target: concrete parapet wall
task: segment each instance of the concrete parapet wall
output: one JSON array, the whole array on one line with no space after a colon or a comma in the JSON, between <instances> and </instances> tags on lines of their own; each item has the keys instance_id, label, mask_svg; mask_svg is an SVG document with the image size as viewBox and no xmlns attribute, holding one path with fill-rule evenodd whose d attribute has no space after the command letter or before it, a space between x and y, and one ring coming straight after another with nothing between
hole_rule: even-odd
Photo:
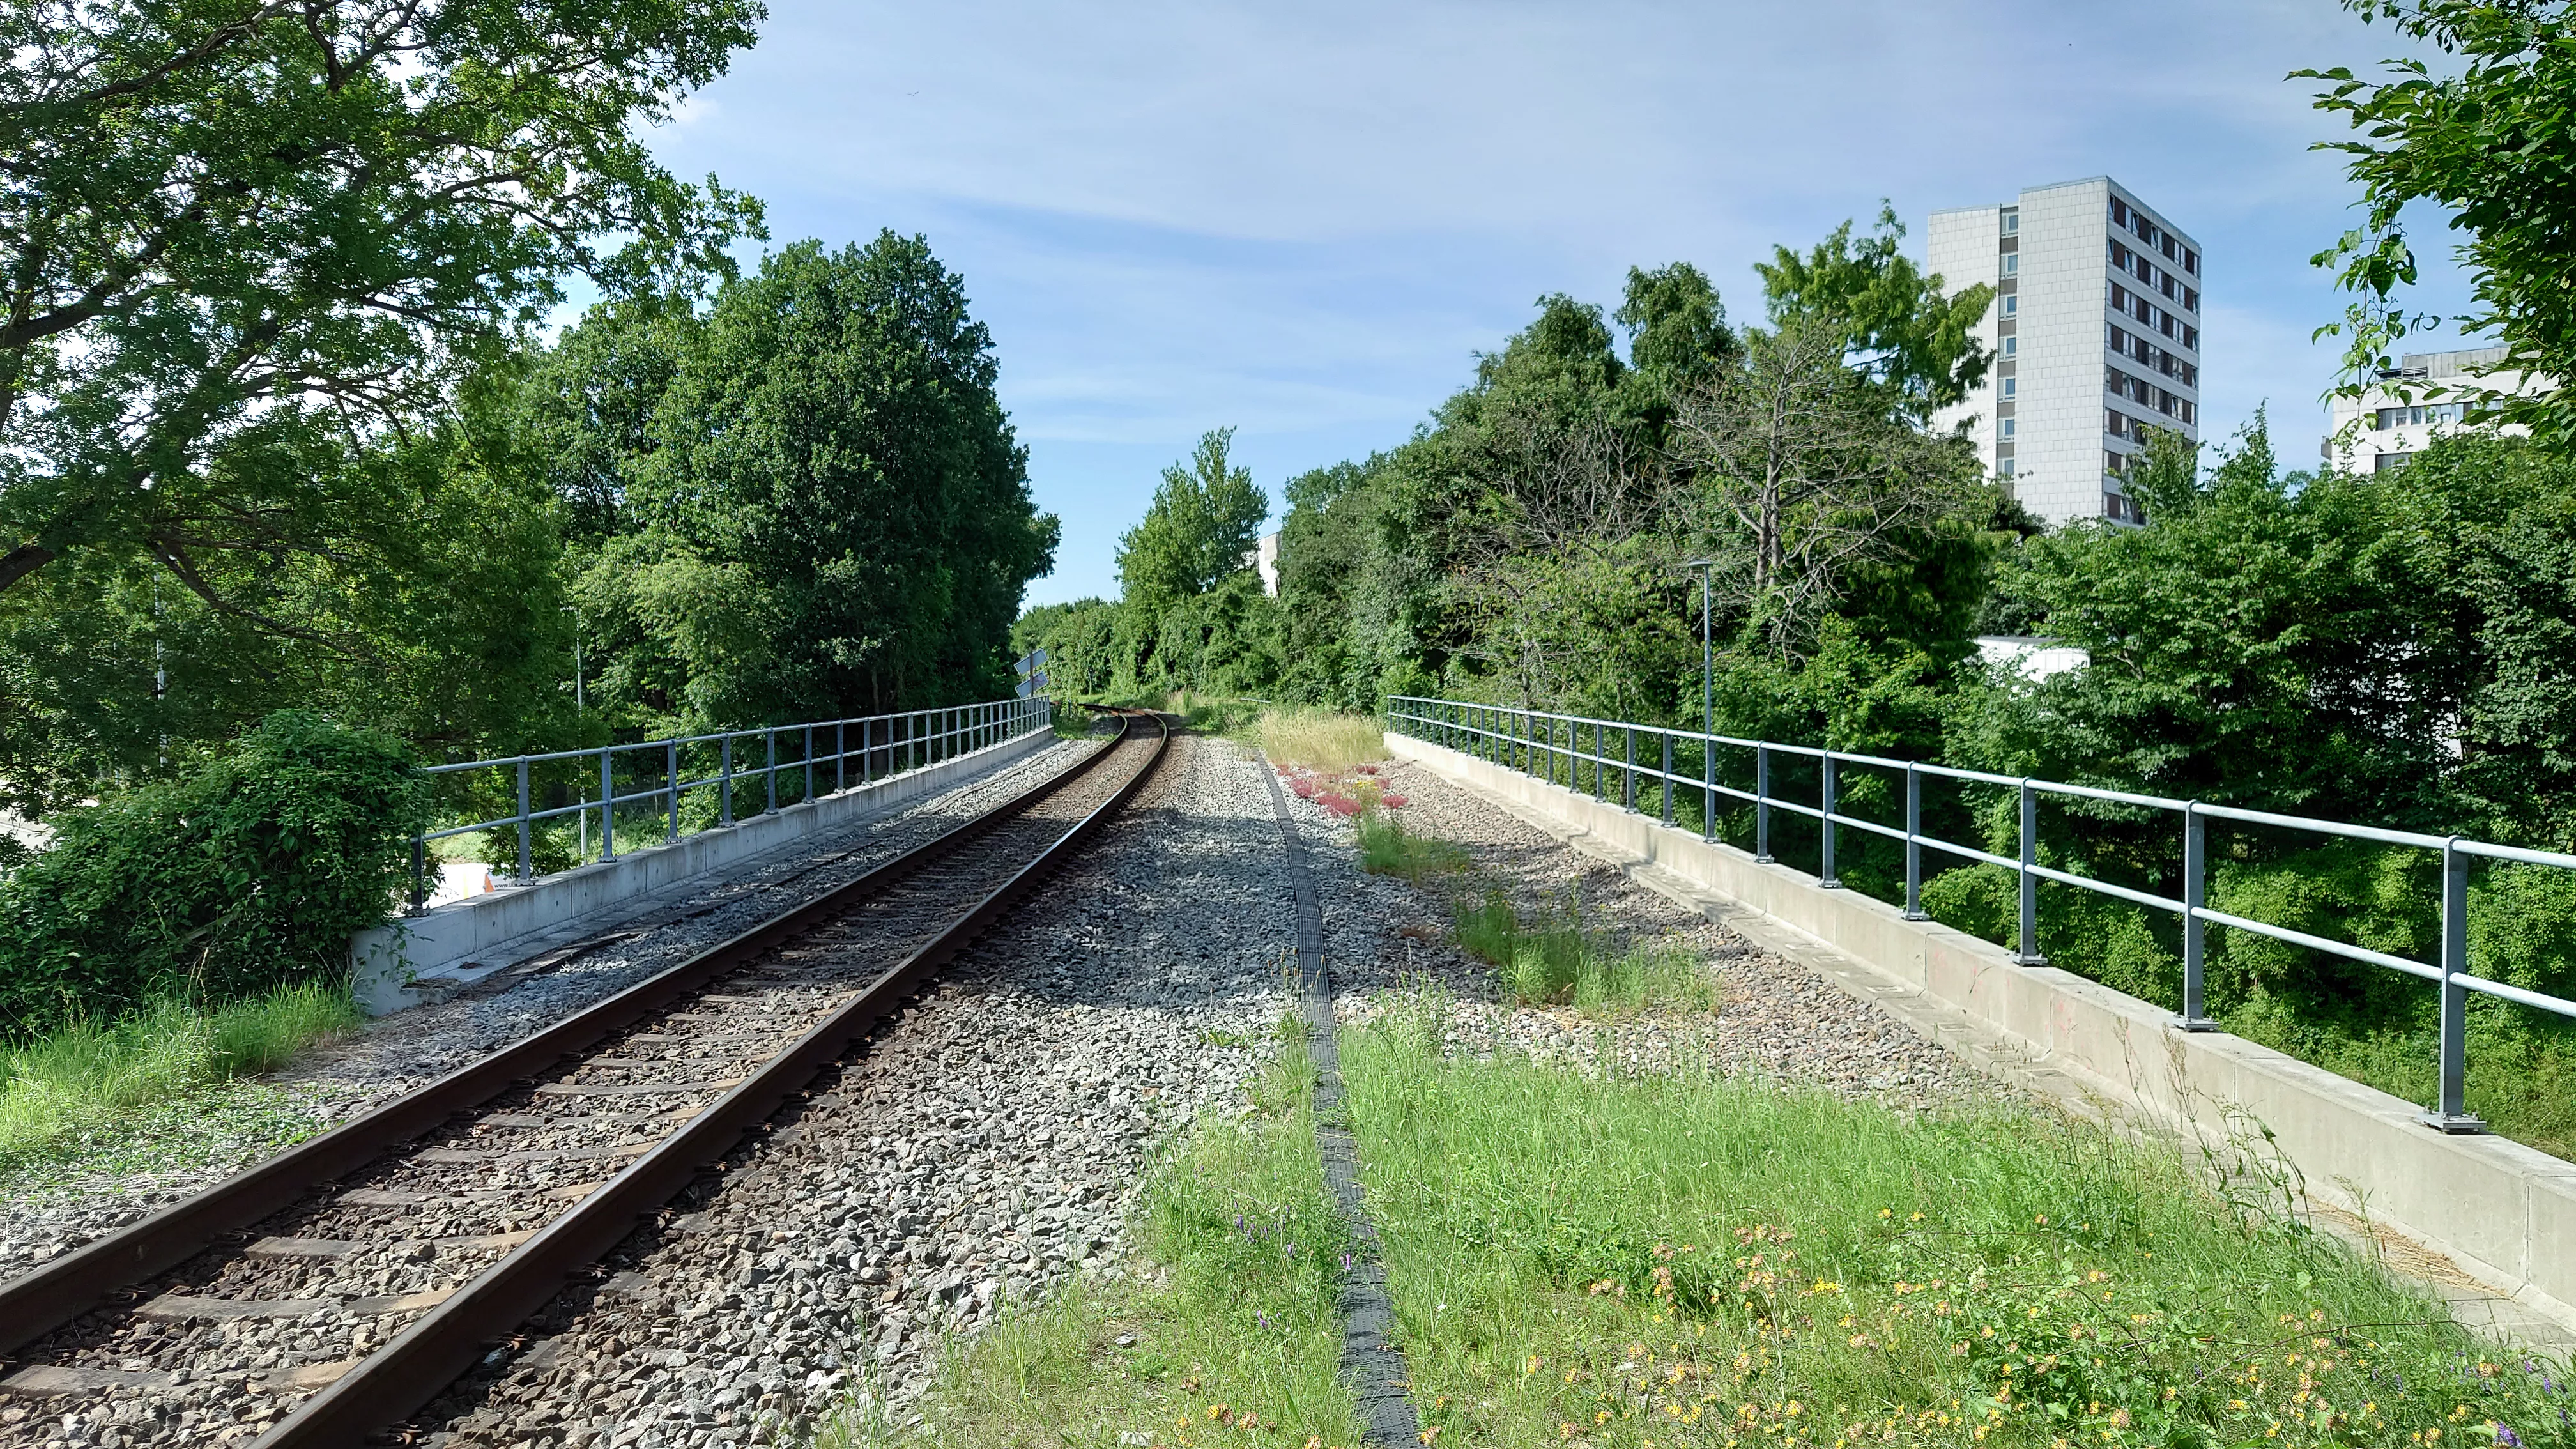
<instances>
[{"instance_id":1,"label":"concrete parapet wall","mask_svg":"<svg viewBox=\"0 0 2576 1449\"><path fill-rule=\"evenodd\" d=\"M415 982L468 981L516 960L513 944L584 916L811 835L867 819L1043 750L1057 741L1052 731L1041 730L941 762L663 843L621 853L618 857L457 900L352 937L351 957L357 1000L371 1014L383 1014L420 1001Z\"/></svg>"},{"instance_id":2,"label":"concrete parapet wall","mask_svg":"<svg viewBox=\"0 0 2576 1449\"><path fill-rule=\"evenodd\" d=\"M1895 983L1961 1010L2128 1115L2158 1127L2226 1137L2258 1122L2313 1195L2422 1242L2550 1319L2576 1323L2576 1166L2498 1136L2445 1135L2423 1124L2415 1105L2227 1033L2183 1033L2166 1010L2059 969L2017 965L2006 949L1934 922L1905 920L1901 909L1670 826L1652 818L1439 745L1388 733L1389 751L1667 871L1804 935Z\"/></svg>"}]
</instances>

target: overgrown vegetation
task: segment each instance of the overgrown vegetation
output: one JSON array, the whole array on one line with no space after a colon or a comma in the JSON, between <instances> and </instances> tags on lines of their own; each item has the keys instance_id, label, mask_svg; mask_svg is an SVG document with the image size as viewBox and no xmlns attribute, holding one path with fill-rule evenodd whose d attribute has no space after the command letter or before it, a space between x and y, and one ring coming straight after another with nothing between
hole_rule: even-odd
<instances>
[{"instance_id":1,"label":"overgrown vegetation","mask_svg":"<svg viewBox=\"0 0 2576 1449\"><path fill-rule=\"evenodd\" d=\"M1448 1004L1436 996L1403 998L1344 1042L1346 1081L1416 1399L1439 1436L1477 1445L2012 1445L2407 1445L2563 1442L2575 1404L2565 1364L2473 1337L2437 1302L2296 1219L2292 1184L2258 1152L2214 1142L2233 1195L2220 1198L2175 1150L2072 1121L1975 1112L1908 1119L1877 1106L1702 1072L1644 1075L1442 1055Z\"/></svg>"},{"instance_id":2,"label":"overgrown vegetation","mask_svg":"<svg viewBox=\"0 0 2576 1449\"><path fill-rule=\"evenodd\" d=\"M1309 1441L1357 1449L1358 1428L1348 1391L1339 1380L1341 1326L1336 1302L1347 1243L1322 1179L1311 1110L1311 1076L1298 1019L1283 1018L1274 1058L1250 1091L1250 1114L1208 1119L1152 1174L1136 1216L1137 1251L1117 1280L1078 1282L1041 1306L1012 1313L950 1354L931 1404L933 1427L942 1443L1005 1449L1068 1443L1202 1445ZM895 1438L884 1419L856 1406L818 1440L823 1449L855 1449Z\"/></svg>"},{"instance_id":3,"label":"overgrown vegetation","mask_svg":"<svg viewBox=\"0 0 2576 1449\"><path fill-rule=\"evenodd\" d=\"M285 985L210 1009L166 997L109 1024L77 1018L0 1052L0 1170L43 1159L75 1137L136 1123L144 1110L237 1078L261 1075L282 1068L309 1047L355 1029L360 1018L344 990L310 982Z\"/></svg>"},{"instance_id":4,"label":"overgrown vegetation","mask_svg":"<svg viewBox=\"0 0 2576 1449\"><path fill-rule=\"evenodd\" d=\"M206 1008L254 998L282 983L345 991L349 936L388 917L408 866L407 838L427 817L428 792L405 747L385 736L335 725L309 713L281 710L234 746L173 781L151 784L57 816L58 837L50 847L0 878L0 1030L21 1038L80 1021L106 1023L163 998Z\"/></svg>"}]
</instances>

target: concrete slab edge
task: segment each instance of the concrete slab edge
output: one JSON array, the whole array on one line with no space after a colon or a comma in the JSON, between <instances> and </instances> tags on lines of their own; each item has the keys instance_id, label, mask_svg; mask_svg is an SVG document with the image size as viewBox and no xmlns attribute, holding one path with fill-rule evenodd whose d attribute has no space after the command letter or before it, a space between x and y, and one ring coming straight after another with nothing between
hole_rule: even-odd
<instances>
[{"instance_id":1,"label":"concrete slab edge","mask_svg":"<svg viewBox=\"0 0 2576 1449\"><path fill-rule=\"evenodd\" d=\"M1430 769L1675 900L1706 913L1903 1021L1982 1070L2077 1112L2181 1137L2240 1160L2248 1172L2279 1172L2313 1204L2447 1298L2494 1298L2496 1326L2563 1341L2576 1332L2576 1166L2496 1136L2444 1136L2419 1123L2415 1105L2226 1033L2182 1033L2163 1009L2056 968L2019 966L2002 948L1849 890L1825 888L1809 875L1439 744L1388 733L1389 752Z\"/></svg>"},{"instance_id":2,"label":"concrete slab edge","mask_svg":"<svg viewBox=\"0 0 2576 1449\"><path fill-rule=\"evenodd\" d=\"M353 936L350 953L355 998L370 1015L382 1015L426 1000L414 983L469 984L543 948L541 943L565 924L809 836L884 815L911 802L1022 759L1058 742L1052 731L1039 731L934 764L757 815L536 880L455 901Z\"/></svg>"}]
</instances>

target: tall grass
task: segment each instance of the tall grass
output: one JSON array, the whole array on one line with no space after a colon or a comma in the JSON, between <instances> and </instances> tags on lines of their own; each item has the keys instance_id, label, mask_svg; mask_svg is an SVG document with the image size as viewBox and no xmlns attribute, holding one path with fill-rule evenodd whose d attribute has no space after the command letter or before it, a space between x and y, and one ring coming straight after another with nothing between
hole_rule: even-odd
<instances>
[{"instance_id":1,"label":"tall grass","mask_svg":"<svg viewBox=\"0 0 2576 1449\"><path fill-rule=\"evenodd\" d=\"M352 1030L362 1019L345 992L308 984L281 986L261 996L208 1010L166 999L113 1024L76 1021L0 1053L7 1080L0 1088L0 1163L36 1157L77 1131L100 1126L120 1116L225 1080L273 1072L313 1045Z\"/></svg>"},{"instance_id":2,"label":"tall grass","mask_svg":"<svg viewBox=\"0 0 2576 1449\"><path fill-rule=\"evenodd\" d=\"M1717 983L1696 953L1677 943L1661 942L1618 948L1587 932L1581 922L1579 897L1565 917L1527 924L1500 890L1489 890L1479 901L1458 903L1453 912L1453 937L1463 950L1495 966L1506 999L1522 1005L1572 1005L1585 1012L1606 1014L1654 1009L1704 1012L1716 1010L1720 996Z\"/></svg>"},{"instance_id":3,"label":"tall grass","mask_svg":"<svg viewBox=\"0 0 2576 1449\"><path fill-rule=\"evenodd\" d=\"M1272 1061L1252 1087L1248 1115L1210 1116L1147 1182L1140 1205L1137 1259L1117 1281L1080 1280L1040 1306L1006 1316L945 1359L928 1413L937 1442L964 1446L1302 1444L1309 1440L1357 1449L1355 1408L1338 1374L1341 1336L1337 1297L1346 1239L1325 1187L1315 1147L1311 1073L1297 1017L1282 1019ZM854 1402L817 1440L818 1449L854 1449L894 1440L886 1415Z\"/></svg>"},{"instance_id":4,"label":"tall grass","mask_svg":"<svg viewBox=\"0 0 2576 1449\"><path fill-rule=\"evenodd\" d=\"M1374 718L1307 707L1273 707L1262 712L1257 725L1257 743L1274 763L1328 772L1346 771L1388 758L1380 725Z\"/></svg>"},{"instance_id":5,"label":"tall grass","mask_svg":"<svg viewBox=\"0 0 2576 1449\"><path fill-rule=\"evenodd\" d=\"M2426 1446L2568 1442L2566 1374L2540 1358L2469 1335L2428 1295L2297 1220L2288 1174L2256 1168L2220 1197L2179 1150L2086 1124L2019 1113L1912 1119L1876 1106L1696 1070L1646 1076L1443 1055L1444 1002L1417 996L1345 1038L1345 1079L1414 1388L1446 1443L1537 1446L1948 1445L1961 1449L2352 1444Z\"/></svg>"}]
</instances>

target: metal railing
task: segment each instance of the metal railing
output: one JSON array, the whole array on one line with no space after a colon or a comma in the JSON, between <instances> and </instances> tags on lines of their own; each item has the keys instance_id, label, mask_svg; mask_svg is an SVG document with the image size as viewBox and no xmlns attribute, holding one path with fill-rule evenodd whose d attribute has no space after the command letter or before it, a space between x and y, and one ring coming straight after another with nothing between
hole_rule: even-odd
<instances>
[{"instance_id":1,"label":"metal railing","mask_svg":"<svg viewBox=\"0 0 2576 1449\"><path fill-rule=\"evenodd\" d=\"M1386 702L1386 727L1581 790L1585 765L1591 766L1594 797L1607 801L1615 773L1625 809L1636 811L1640 780L1660 787L1663 824L1672 825L1677 794L1699 793L1704 837L1714 843L1720 798L1752 806L1755 861L1771 863L1772 813L1781 810L1817 823L1820 887L1837 889L1836 831L1844 826L1903 843L1905 918L1920 921L1923 850L2010 869L2019 883L2015 961L2032 966L2046 964L2039 948L2038 885L2045 880L2178 915L2183 943L2182 1030L2216 1030L2203 1005L2206 928L2212 923L2417 977L2439 985L2438 1102L2424 1120L2446 1132L2483 1132L2484 1122L2465 1108L2466 1000L2471 992L2576 1019L2576 1003L2469 972L2468 890L2470 866L2478 858L2576 871L2576 856L2444 836L2366 826L1824 749L1494 705L1396 695ZM2212 908L2206 902L2208 875L2207 824L2211 819L2439 852L2441 868L2440 960L2428 963ZM2181 834L2180 899L2043 865L2039 857L2039 804L2044 797L2063 797L2152 809L2178 815ZM1928 777L2001 788L2018 795L2017 853L2011 857L1923 833L1923 781ZM1902 828L1838 810L1838 773L1846 767L1892 772L1903 778ZM1783 798L1772 788L1773 762L1783 756L1816 762L1816 803ZM1720 750L1750 752L1752 790L1721 784L1716 763ZM1698 779L1676 773L1676 745L1700 756ZM1641 736L1648 746L1648 764L1637 761Z\"/></svg>"},{"instance_id":2,"label":"metal railing","mask_svg":"<svg viewBox=\"0 0 2576 1449\"><path fill-rule=\"evenodd\" d=\"M778 810L780 772L788 772L797 801L817 798L819 771L828 771L828 794L868 784L1053 727L1051 702L1042 696L886 714L429 766L424 773L444 777L485 770L509 771L517 806L512 813L423 832L412 839L412 912L422 910L427 897L427 856L432 841L513 825L517 835L516 879L533 879L534 828L543 821L576 816L586 830L595 812L602 862L617 858L617 807L653 802L660 843L676 843L682 833L682 800L691 790L716 789L715 826L734 824L737 790L752 780L761 782L763 815ZM589 762L568 772L582 797L572 803L541 809L533 805L532 775L567 760ZM762 763L737 767L737 742L759 742ZM693 761L713 772L689 779L682 768ZM787 737L796 757L780 759L780 737ZM594 781L599 798L588 798Z\"/></svg>"}]
</instances>

